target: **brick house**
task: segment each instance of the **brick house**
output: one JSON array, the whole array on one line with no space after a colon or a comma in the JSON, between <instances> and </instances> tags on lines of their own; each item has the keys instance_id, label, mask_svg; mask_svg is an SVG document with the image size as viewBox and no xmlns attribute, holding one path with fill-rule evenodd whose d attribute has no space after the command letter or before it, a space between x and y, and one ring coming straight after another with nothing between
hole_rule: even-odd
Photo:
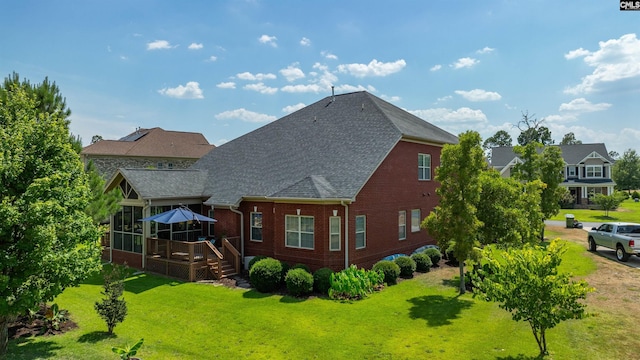
<instances>
[{"instance_id":1,"label":"brick house","mask_svg":"<svg viewBox=\"0 0 640 360\"><path fill-rule=\"evenodd\" d=\"M114 260L127 258L130 264L136 254L146 254L144 238L158 235L152 224L142 223L128 234L116 223L135 225L138 219L158 212L180 203L218 220L215 224L194 224L192 239L199 236L236 238L242 258L259 255L271 256L290 264L303 263L315 270L323 266L339 270L354 264L363 267L370 267L384 256L396 253L410 253L420 246L434 242L419 224L439 202L435 191L438 185L433 179L434 169L440 165L440 153L444 144L457 144L457 137L365 91L328 97L218 147L201 158L188 170L120 169L109 184L108 190L119 185L125 194L123 205L131 207L115 221L117 229L111 231L131 238L137 236L140 243L117 250Z\"/></svg>"},{"instance_id":2,"label":"brick house","mask_svg":"<svg viewBox=\"0 0 640 360\"><path fill-rule=\"evenodd\" d=\"M614 161L609 155L605 145L601 143L591 143L593 144L550 145L560 147L565 165L563 172L565 180L559 185L567 188L574 199L576 207L588 207L592 195L598 193L609 195L614 192L615 182L610 178ZM522 161L514 152L512 147L497 147L492 149L491 166L499 171L503 177L509 177L512 169L515 164Z\"/></svg>"},{"instance_id":3,"label":"brick house","mask_svg":"<svg viewBox=\"0 0 640 360\"><path fill-rule=\"evenodd\" d=\"M215 147L209 143L202 134L190 132L167 131L157 127L149 129L138 129L132 133L118 140L102 140L84 147L81 153L81 158L86 165L92 159L99 173L103 178L108 179L115 173L118 168L130 168L185 169L189 167L198 159Z\"/></svg>"}]
</instances>

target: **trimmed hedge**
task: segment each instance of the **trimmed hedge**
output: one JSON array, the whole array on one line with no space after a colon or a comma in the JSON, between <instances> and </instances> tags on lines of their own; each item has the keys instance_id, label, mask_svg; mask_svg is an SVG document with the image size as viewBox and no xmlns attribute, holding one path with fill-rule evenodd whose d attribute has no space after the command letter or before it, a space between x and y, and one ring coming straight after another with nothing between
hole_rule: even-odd
<instances>
[{"instance_id":1,"label":"trimmed hedge","mask_svg":"<svg viewBox=\"0 0 640 360\"><path fill-rule=\"evenodd\" d=\"M312 274L312 272L310 268L306 264L298 263L299 264L295 264L291 269L302 269L306 271L311 274Z\"/></svg>"},{"instance_id":2,"label":"trimmed hedge","mask_svg":"<svg viewBox=\"0 0 640 360\"><path fill-rule=\"evenodd\" d=\"M314 281L313 276L303 268L293 268L288 271L285 280L286 286L289 293L293 296L300 296L307 295L313 291L313 287Z\"/></svg>"},{"instance_id":3,"label":"trimmed hedge","mask_svg":"<svg viewBox=\"0 0 640 360\"><path fill-rule=\"evenodd\" d=\"M407 278L413 277L412 276L416 269L416 264L414 260L407 256L402 256L395 259L394 262L399 266L400 270L400 276Z\"/></svg>"},{"instance_id":4,"label":"trimmed hedge","mask_svg":"<svg viewBox=\"0 0 640 360\"><path fill-rule=\"evenodd\" d=\"M255 287L257 291L265 293L274 291L274 290L278 289L281 284L282 278L282 269L283 267L281 262L275 259L269 257L261 260L255 263L249 272L251 284Z\"/></svg>"},{"instance_id":5,"label":"trimmed hedge","mask_svg":"<svg viewBox=\"0 0 640 360\"><path fill-rule=\"evenodd\" d=\"M422 252L423 253L414 254L410 257L413 259L416 264L416 270L420 272L428 272L432 266L432 262L430 258L426 253Z\"/></svg>"},{"instance_id":6,"label":"trimmed hedge","mask_svg":"<svg viewBox=\"0 0 640 360\"><path fill-rule=\"evenodd\" d=\"M329 290L331 287L331 275L335 272L329 268L320 268L315 272L313 276L314 282L313 286L315 291L322 294L327 295Z\"/></svg>"},{"instance_id":7,"label":"trimmed hedge","mask_svg":"<svg viewBox=\"0 0 640 360\"><path fill-rule=\"evenodd\" d=\"M429 248L422 252L430 257L431 263L432 266L437 267L442 258L442 256L439 250L435 248Z\"/></svg>"},{"instance_id":8,"label":"trimmed hedge","mask_svg":"<svg viewBox=\"0 0 640 360\"><path fill-rule=\"evenodd\" d=\"M267 258L267 256L261 255L257 255L259 256L255 256L249 261L248 266L248 268L250 271L254 264L261 260Z\"/></svg>"},{"instance_id":9,"label":"trimmed hedge","mask_svg":"<svg viewBox=\"0 0 640 360\"><path fill-rule=\"evenodd\" d=\"M395 262L388 260L382 260L373 265L372 271L382 272L384 279L383 281L388 285L392 285L397 283L397 279L400 275L400 268Z\"/></svg>"}]
</instances>

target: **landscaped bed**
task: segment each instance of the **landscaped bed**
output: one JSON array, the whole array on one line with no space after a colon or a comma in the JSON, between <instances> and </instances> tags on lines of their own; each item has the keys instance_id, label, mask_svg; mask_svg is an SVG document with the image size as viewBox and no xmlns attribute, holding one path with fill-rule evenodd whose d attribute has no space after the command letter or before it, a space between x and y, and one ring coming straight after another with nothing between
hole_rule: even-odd
<instances>
[{"instance_id":1,"label":"landscaped bed","mask_svg":"<svg viewBox=\"0 0 640 360\"><path fill-rule=\"evenodd\" d=\"M106 334L106 326L92 307L101 296L101 278L97 276L78 288L67 289L56 301L62 309L67 309L78 328L60 335L9 340L8 359L57 358L115 359L111 347L132 344L144 337L144 343L137 356L143 359L204 359L208 358L231 359L239 358L262 359L398 359L411 358L446 359L528 359L537 357L538 350L527 324L512 321L509 314L492 303L487 303L469 294L458 296L457 267L443 266L372 294L364 300L346 303L319 296L300 298L207 284L185 283L145 274L129 277L125 285L129 316L115 328L115 337ZM632 336L624 336L623 328L632 328L633 324L622 315L623 311L607 304L616 299L625 312L635 313L640 307L637 302L638 292L633 275L612 286L599 274L626 274L630 269L587 252L583 242L584 230L548 228L547 234L572 240L562 268L575 272L598 289L588 297L588 311L598 315L583 320L566 322L549 331L548 340L552 359L613 359L633 357L640 341ZM613 331L615 336L608 336L606 343L598 340L603 331Z\"/></svg>"}]
</instances>

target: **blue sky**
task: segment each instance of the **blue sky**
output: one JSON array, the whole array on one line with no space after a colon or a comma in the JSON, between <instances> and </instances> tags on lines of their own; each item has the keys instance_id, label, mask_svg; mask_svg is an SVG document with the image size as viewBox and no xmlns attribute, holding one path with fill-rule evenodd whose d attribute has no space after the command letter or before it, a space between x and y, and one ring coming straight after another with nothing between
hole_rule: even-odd
<instances>
[{"instance_id":1,"label":"blue sky","mask_svg":"<svg viewBox=\"0 0 640 360\"><path fill-rule=\"evenodd\" d=\"M485 139L499 130L508 130L515 141L519 132L515 127L524 111L545 122L557 144L568 131L584 142L601 142L620 154L640 143L640 11L621 12L617 1L331 1L143 1L22 1L4 1L0 17L0 74L4 77L15 71L35 83L47 76L58 84L72 111L71 130L87 144L93 135L116 140L138 127L203 133L212 144L220 145L331 94L332 84L337 94L366 90L454 134L476 129Z\"/></svg>"}]
</instances>

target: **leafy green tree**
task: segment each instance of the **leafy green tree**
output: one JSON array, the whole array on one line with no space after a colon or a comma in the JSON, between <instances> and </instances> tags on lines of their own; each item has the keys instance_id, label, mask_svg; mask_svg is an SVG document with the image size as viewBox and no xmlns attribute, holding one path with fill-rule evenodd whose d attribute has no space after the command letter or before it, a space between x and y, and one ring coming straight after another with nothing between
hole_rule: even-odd
<instances>
[{"instance_id":1,"label":"leafy green tree","mask_svg":"<svg viewBox=\"0 0 640 360\"><path fill-rule=\"evenodd\" d=\"M618 207L627 197L625 194L616 191L612 194L608 195L600 194L596 194L592 197L592 201L597 205L603 210L605 211L605 216L608 217L610 211L617 209Z\"/></svg>"},{"instance_id":2,"label":"leafy green tree","mask_svg":"<svg viewBox=\"0 0 640 360\"><path fill-rule=\"evenodd\" d=\"M499 130L492 136L486 139L483 144L483 149L487 150L493 147L508 147L512 146L512 138L509 133L504 130Z\"/></svg>"},{"instance_id":3,"label":"leafy green tree","mask_svg":"<svg viewBox=\"0 0 640 360\"><path fill-rule=\"evenodd\" d=\"M504 178L495 170L483 171L480 178L481 186L481 199L477 206L477 217L483 224L478 233L478 240L482 245L495 244L501 247L507 247L511 246L520 247L527 243L534 243L540 239L540 228L530 224L539 224L542 220L542 214L540 210L541 192L543 185L539 180L526 183L522 183L512 178Z\"/></svg>"},{"instance_id":4,"label":"leafy green tree","mask_svg":"<svg viewBox=\"0 0 640 360\"><path fill-rule=\"evenodd\" d=\"M619 153L616 151L612 151L614 150L610 151L609 150L609 154L608 152L609 157L615 160L617 160L619 157Z\"/></svg>"},{"instance_id":5,"label":"leafy green tree","mask_svg":"<svg viewBox=\"0 0 640 360\"><path fill-rule=\"evenodd\" d=\"M39 303L50 301L67 287L77 285L89 274L99 269L100 261L99 230L85 210L90 200L90 192L87 176L78 155L72 148L68 129L67 112L56 108L51 111L43 112L39 105L39 95L19 84L8 83L0 91L0 197L0 311L0 356L6 352L8 321L13 317L35 307Z\"/></svg>"},{"instance_id":6,"label":"leafy green tree","mask_svg":"<svg viewBox=\"0 0 640 360\"><path fill-rule=\"evenodd\" d=\"M633 148L625 151L623 156L614 163L612 170L612 178L617 183L617 189L630 191L633 190L640 189L640 157Z\"/></svg>"},{"instance_id":7,"label":"leafy green tree","mask_svg":"<svg viewBox=\"0 0 640 360\"><path fill-rule=\"evenodd\" d=\"M541 356L548 354L546 332L564 320L584 318L586 305L579 301L584 300L588 292L593 291L584 281L575 282L570 280L570 274L557 272L561 261L561 256L566 251L559 241L555 240L545 249L539 246L528 246L522 249L510 249L502 251L485 248L483 260L487 263L477 271L476 275L472 275L475 293L488 301L500 302L499 307L511 313L513 321L528 321L539 348Z\"/></svg>"},{"instance_id":8,"label":"leafy green tree","mask_svg":"<svg viewBox=\"0 0 640 360\"><path fill-rule=\"evenodd\" d=\"M33 105L40 113L59 114L67 123L72 111L66 106L66 99L62 96L58 87L54 82L50 82L46 76L42 83L32 85L27 78L21 81L18 73L14 72L5 79L1 88L5 90L4 95L0 90L0 97L5 96L7 90L13 87L21 87L28 93L34 97L35 101Z\"/></svg>"},{"instance_id":9,"label":"leafy green tree","mask_svg":"<svg viewBox=\"0 0 640 360\"><path fill-rule=\"evenodd\" d=\"M104 192L105 181L99 174L97 169L92 161L88 161L86 168L86 171L89 177L89 184L91 192L91 200L85 211L91 216L95 223L102 223L109 219L110 216L118 211L120 207L120 203L122 199L122 192L117 188L108 192Z\"/></svg>"},{"instance_id":10,"label":"leafy green tree","mask_svg":"<svg viewBox=\"0 0 640 360\"><path fill-rule=\"evenodd\" d=\"M565 134L562 139L560 143L560 145L567 145L582 144L582 141L575 138L575 134L572 132L568 132L570 133Z\"/></svg>"},{"instance_id":11,"label":"leafy green tree","mask_svg":"<svg viewBox=\"0 0 640 360\"><path fill-rule=\"evenodd\" d=\"M523 112L522 117L517 126L521 132L517 139L519 145L524 146L530 143L539 143L545 145L550 145L554 143L553 139L551 137L551 133L549 129L541 124L544 124L544 119L539 120L533 117L534 115L529 116L528 112Z\"/></svg>"},{"instance_id":12,"label":"leafy green tree","mask_svg":"<svg viewBox=\"0 0 640 360\"><path fill-rule=\"evenodd\" d=\"M94 135L91 140L91 144L93 144L98 142L104 139L103 138L101 135Z\"/></svg>"},{"instance_id":13,"label":"leafy green tree","mask_svg":"<svg viewBox=\"0 0 640 360\"><path fill-rule=\"evenodd\" d=\"M441 166L436 169L435 180L439 182L440 186L436 191L440 198L440 203L421 224L436 239L441 249L452 249L455 257L459 260L460 274L460 293L465 293L464 262L473 256L475 248L479 245L476 234L482 224L477 217L477 205L480 199L481 184L480 179L481 172L487 168L486 162L484 161L480 135L474 131L468 131L459 135L459 143L454 145L445 145L441 154Z\"/></svg>"},{"instance_id":14,"label":"leafy green tree","mask_svg":"<svg viewBox=\"0 0 640 360\"><path fill-rule=\"evenodd\" d=\"M103 287L101 294L105 296L101 302L94 303L94 308L102 319L106 322L108 329L108 333L112 334L116 325L124 320L128 312L126 302L122 296L124 292L124 281L126 277L126 267L117 265L113 265L113 267L103 269L103 276L104 280Z\"/></svg>"}]
</instances>

